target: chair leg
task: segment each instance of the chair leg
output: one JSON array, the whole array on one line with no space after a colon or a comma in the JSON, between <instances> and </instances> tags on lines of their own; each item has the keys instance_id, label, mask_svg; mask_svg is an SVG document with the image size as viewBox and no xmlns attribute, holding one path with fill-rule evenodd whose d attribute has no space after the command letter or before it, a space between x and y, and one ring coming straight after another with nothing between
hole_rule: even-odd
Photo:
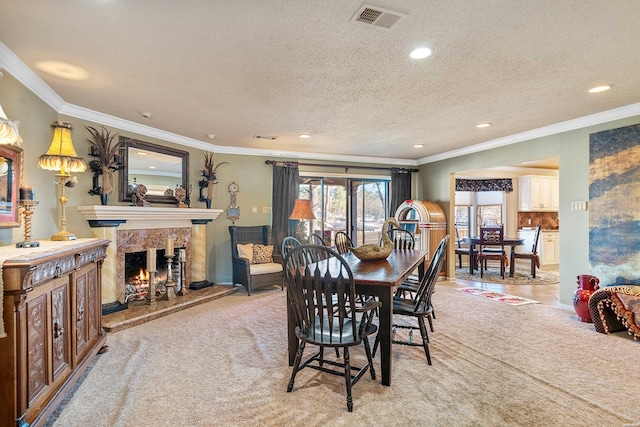
<instances>
[{"instance_id":1,"label":"chair leg","mask_svg":"<svg viewBox=\"0 0 640 427\"><path fill-rule=\"evenodd\" d=\"M353 401L351 392L352 380L351 373L349 352L348 347L343 347L344 360L345 376L347 392L347 403L348 411L351 412L353 411Z\"/></svg>"},{"instance_id":2,"label":"chair leg","mask_svg":"<svg viewBox=\"0 0 640 427\"><path fill-rule=\"evenodd\" d=\"M296 375L299 369L305 345L305 342L301 340L299 344L295 359L291 377L287 388L287 392L291 392L293 388Z\"/></svg>"},{"instance_id":3,"label":"chair leg","mask_svg":"<svg viewBox=\"0 0 640 427\"><path fill-rule=\"evenodd\" d=\"M363 338L364 343L365 351L368 360L371 377L374 381L376 377L376 375L373 362L373 358L368 337Z\"/></svg>"},{"instance_id":4,"label":"chair leg","mask_svg":"<svg viewBox=\"0 0 640 427\"><path fill-rule=\"evenodd\" d=\"M432 320L431 316L428 316L427 318L429 323L431 332L434 332L434 329Z\"/></svg>"},{"instance_id":5,"label":"chair leg","mask_svg":"<svg viewBox=\"0 0 640 427\"><path fill-rule=\"evenodd\" d=\"M428 343L429 343L428 335L425 323L423 317L418 317L418 321L422 338L424 350L427 358L428 365L432 365L429 349Z\"/></svg>"},{"instance_id":6,"label":"chair leg","mask_svg":"<svg viewBox=\"0 0 640 427\"><path fill-rule=\"evenodd\" d=\"M536 278L536 266L535 259L532 259L531 262L531 273L533 278Z\"/></svg>"}]
</instances>

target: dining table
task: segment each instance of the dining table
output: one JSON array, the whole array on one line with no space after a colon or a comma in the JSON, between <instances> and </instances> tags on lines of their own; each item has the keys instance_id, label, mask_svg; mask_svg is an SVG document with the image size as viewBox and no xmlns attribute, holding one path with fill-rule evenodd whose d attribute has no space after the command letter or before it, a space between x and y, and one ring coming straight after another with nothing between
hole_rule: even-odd
<instances>
[{"instance_id":1,"label":"dining table","mask_svg":"<svg viewBox=\"0 0 640 427\"><path fill-rule=\"evenodd\" d=\"M356 293L375 297L382 303L378 311L378 330L381 367L381 383L387 386L391 385L392 360L391 356L392 350L393 300L394 290L418 268L423 268L427 251L419 250L394 249L386 259L373 261L361 261L351 252L341 255L352 270ZM289 365L293 366L299 343L295 334L296 320L289 303L287 303L288 347ZM331 264L331 259L329 259L331 269L335 265L336 271L331 271L332 275L338 273L339 263Z\"/></svg>"},{"instance_id":2,"label":"dining table","mask_svg":"<svg viewBox=\"0 0 640 427\"><path fill-rule=\"evenodd\" d=\"M510 252L509 269L509 276L512 277L514 276L515 270L514 256L516 247L519 246L524 245L524 239L516 237L504 237L503 240L504 246L510 246L511 250ZM480 236L472 236L470 237L464 237L461 241L465 244L469 245L470 270L470 274L474 274L474 269L477 251L475 247L480 244Z\"/></svg>"}]
</instances>

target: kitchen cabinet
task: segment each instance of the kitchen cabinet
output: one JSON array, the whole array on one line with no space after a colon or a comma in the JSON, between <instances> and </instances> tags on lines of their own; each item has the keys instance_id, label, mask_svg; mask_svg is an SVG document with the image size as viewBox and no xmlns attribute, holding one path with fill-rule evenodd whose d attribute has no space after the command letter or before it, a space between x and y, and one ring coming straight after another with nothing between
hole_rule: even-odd
<instances>
[{"instance_id":1,"label":"kitchen cabinet","mask_svg":"<svg viewBox=\"0 0 640 427\"><path fill-rule=\"evenodd\" d=\"M541 265L546 265L559 264L559 233L556 231L542 231L540 237L539 247L539 251L540 261Z\"/></svg>"},{"instance_id":2,"label":"kitchen cabinet","mask_svg":"<svg viewBox=\"0 0 640 427\"><path fill-rule=\"evenodd\" d=\"M41 426L107 340L102 326L101 297L102 266L109 240L100 239L78 239L77 241L63 242L41 241L40 248L25 248L24 252L15 248L0 247L2 262L4 326L7 337L0 339L0 420L0 426Z\"/></svg>"},{"instance_id":3,"label":"kitchen cabinet","mask_svg":"<svg viewBox=\"0 0 640 427\"><path fill-rule=\"evenodd\" d=\"M519 211L559 211L559 181L558 177L550 176L545 176L527 175L518 178L519 188Z\"/></svg>"}]
</instances>

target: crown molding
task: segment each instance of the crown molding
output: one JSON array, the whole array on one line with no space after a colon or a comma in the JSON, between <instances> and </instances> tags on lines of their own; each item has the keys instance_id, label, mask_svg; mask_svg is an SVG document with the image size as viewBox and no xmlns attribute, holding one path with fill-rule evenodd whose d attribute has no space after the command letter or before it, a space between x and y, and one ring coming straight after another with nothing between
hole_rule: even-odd
<instances>
[{"instance_id":1,"label":"crown molding","mask_svg":"<svg viewBox=\"0 0 640 427\"><path fill-rule=\"evenodd\" d=\"M59 111L63 108L65 101L55 92L35 73L29 68L11 51L0 40L0 65L23 85L35 94L54 110Z\"/></svg>"},{"instance_id":2,"label":"crown molding","mask_svg":"<svg viewBox=\"0 0 640 427\"><path fill-rule=\"evenodd\" d=\"M418 160L418 164L421 165L475 153L491 149L548 136L617 120L640 115L640 103L629 105L562 122L547 126L492 140L459 149L446 152L431 156L424 157Z\"/></svg>"}]
</instances>

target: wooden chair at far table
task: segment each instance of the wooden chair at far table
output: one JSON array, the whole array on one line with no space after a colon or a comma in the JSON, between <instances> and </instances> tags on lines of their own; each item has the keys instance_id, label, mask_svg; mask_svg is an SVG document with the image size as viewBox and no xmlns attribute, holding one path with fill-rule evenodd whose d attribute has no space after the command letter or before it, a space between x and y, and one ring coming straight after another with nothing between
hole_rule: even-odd
<instances>
[{"instance_id":1,"label":"wooden chair at far table","mask_svg":"<svg viewBox=\"0 0 640 427\"><path fill-rule=\"evenodd\" d=\"M469 263L473 262L470 257L470 249L468 245L464 247L462 245L462 241L459 236L458 228L455 225L455 238L456 244L455 249L455 253L458 257L459 267L461 270L462 266L462 256L467 255L469 258Z\"/></svg>"},{"instance_id":2,"label":"wooden chair at far table","mask_svg":"<svg viewBox=\"0 0 640 427\"><path fill-rule=\"evenodd\" d=\"M432 318L434 313L434 309L432 303L432 295L435 289L435 285L438 279L444 263L449 237L448 235L441 240L427 269L421 278L419 286L413 298L405 298L398 296L393 296L393 316L404 316L417 318L419 330L421 334L422 342L413 340L413 329L416 326L407 325L406 323L393 325L393 331L399 328L404 329L409 329L408 338L405 340L396 339L394 334L391 343L410 346L422 346L426 356L428 364L432 364L428 345L429 343L428 333L425 322L425 317L428 321L432 332L433 328ZM378 335L374 344L373 354L375 355L379 342Z\"/></svg>"},{"instance_id":3,"label":"wooden chair at far table","mask_svg":"<svg viewBox=\"0 0 640 427\"><path fill-rule=\"evenodd\" d=\"M295 334L299 342L287 391L292 392L297 373L306 367L328 373L345 377L348 411L353 412L352 386L369 370L372 379L376 379L368 336L377 331L377 326L372 322L374 309L381 306L380 302L372 298L365 301L357 298L352 271L346 261L335 251L325 246L313 245L303 245L292 249L285 261L285 273L288 286L289 303L296 319ZM349 348L363 344L368 363L361 367L351 366ZM328 347L343 350L343 360L325 358L324 349ZM303 353L306 344L317 346L319 350L302 362Z\"/></svg>"},{"instance_id":4,"label":"wooden chair at far table","mask_svg":"<svg viewBox=\"0 0 640 427\"><path fill-rule=\"evenodd\" d=\"M540 259L538 253L538 244L541 227L538 223L535 230L532 248L530 252L516 252L512 255L514 259L526 259L530 260L531 264L531 274L532 278L536 278L536 267L540 269Z\"/></svg>"},{"instance_id":5,"label":"wooden chair at far table","mask_svg":"<svg viewBox=\"0 0 640 427\"><path fill-rule=\"evenodd\" d=\"M480 276L483 277L483 273L486 266L486 262L490 260L495 260L500 262L500 273L503 280L505 277L505 271L509 261L504 248L504 226L494 227L480 227L480 233L479 248L476 257L478 263L480 267Z\"/></svg>"}]
</instances>

